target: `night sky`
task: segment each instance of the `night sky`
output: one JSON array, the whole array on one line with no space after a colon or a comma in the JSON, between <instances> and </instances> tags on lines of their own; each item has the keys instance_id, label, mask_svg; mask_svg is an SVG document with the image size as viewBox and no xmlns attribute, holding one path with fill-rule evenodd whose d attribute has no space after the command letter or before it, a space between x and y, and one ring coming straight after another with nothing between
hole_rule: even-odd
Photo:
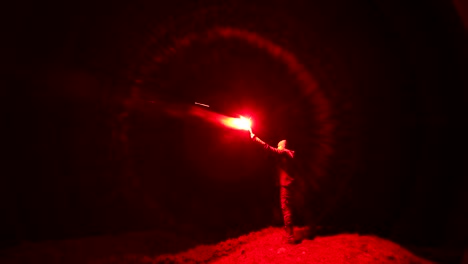
<instances>
[{"instance_id":1,"label":"night sky","mask_svg":"<svg viewBox=\"0 0 468 264\"><path fill-rule=\"evenodd\" d=\"M186 235L204 234L207 239L219 240L282 223L275 163L263 150L250 141L248 132L228 128L190 114L195 102L211 105L206 110L229 116L245 115L252 118L254 133L273 146L285 138L297 155L298 174L295 215L298 224L315 224L332 233L349 232L370 233L406 244L440 246L460 246L467 242L468 202L466 168L466 132L467 37L460 15L450 1L426 1L420 4L410 4L405 1L246 1L138 1L123 3L88 1L29 1L10 5L3 32L1 105L3 166L0 178L0 241L3 248L22 242L73 238L149 230L169 230Z\"/></svg>"}]
</instances>

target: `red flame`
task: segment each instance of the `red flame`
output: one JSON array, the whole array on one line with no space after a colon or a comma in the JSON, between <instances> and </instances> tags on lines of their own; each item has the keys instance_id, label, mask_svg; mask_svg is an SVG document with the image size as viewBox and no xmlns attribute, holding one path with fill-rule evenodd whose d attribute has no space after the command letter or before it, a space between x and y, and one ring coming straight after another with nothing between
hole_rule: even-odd
<instances>
[{"instance_id":1,"label":"red flame","mask_svg":"<svg viewBox=\"0 0 468 264\"><path fill-rule=\"evenodd\" d=\"M223 124L229 127L236 129L244 130L249 131L251 130L251 127L252 123L250 119L242 116L239 117L241 118L237 118L227 117L222 120Z\"/></svg>"},{"instance_id":2,"label":"red flame","mask_svg":"<svg viewBox=\"0 0 468 264\"><path fill-rule=\"evenodd\" d=\"M190 109L190 113L195 116L197 116L206 120L221 124L230 128L242 130L251 131L252 122L250 118L248 118L241 116L237 118L230 117L206 110L199 107L193 107Z\"/></svg>"}]
</instances>

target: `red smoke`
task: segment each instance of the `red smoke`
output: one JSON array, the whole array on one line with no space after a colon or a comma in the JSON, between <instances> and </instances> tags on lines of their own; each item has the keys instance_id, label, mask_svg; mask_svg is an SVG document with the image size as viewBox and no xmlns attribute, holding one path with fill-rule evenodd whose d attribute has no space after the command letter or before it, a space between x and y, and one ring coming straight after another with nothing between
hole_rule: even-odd
<instances>
[{"instance_id":1,"label":"red smoke","mask_svg":"<svg viewBox=\"0 0 468 264\"><path fill-rule=\"evenodd\" d=\"M249 131L251 128L252 123L250 119L241 116L238 118L231 117L220 114L213 112L197 107L191 107L190 114L201 118L208 121L226 126L230 128Z\"/></svg>"}]
</instances>

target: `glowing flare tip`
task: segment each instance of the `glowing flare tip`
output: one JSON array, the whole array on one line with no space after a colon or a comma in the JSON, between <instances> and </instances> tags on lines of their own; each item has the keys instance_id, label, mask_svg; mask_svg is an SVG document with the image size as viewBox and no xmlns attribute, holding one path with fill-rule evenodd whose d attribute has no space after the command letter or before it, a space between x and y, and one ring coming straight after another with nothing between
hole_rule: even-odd
<instances>
[{"instance_id":1,"label":"glowing flare tip","mask_svg":"<svg viewBox=\"0 0 468 264\"><path fill-rule=\"evenodd\" d=\"M252 123L250 119L240 116L240 118L235 118L231 119L231 123L230 121L232 127L238 129L250 131Z\"/></svg>"}]
</instances>

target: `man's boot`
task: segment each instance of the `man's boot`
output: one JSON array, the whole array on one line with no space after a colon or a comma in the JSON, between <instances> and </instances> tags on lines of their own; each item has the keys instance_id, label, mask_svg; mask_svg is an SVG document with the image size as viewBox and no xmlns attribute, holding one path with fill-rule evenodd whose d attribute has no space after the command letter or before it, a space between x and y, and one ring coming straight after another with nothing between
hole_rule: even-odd
<instances>
[{"instance_id":1,"label":"man's boot","mask_svg":"<svg viewBox=\"0 0 468 264\"><path fill-rule=\"evenodd\" d=\"M286 243L291 244L297 244L297 242L294 236L293 226L286 226L285 229L286 235L285 237Z\"/></svg>"}]
</instances>

